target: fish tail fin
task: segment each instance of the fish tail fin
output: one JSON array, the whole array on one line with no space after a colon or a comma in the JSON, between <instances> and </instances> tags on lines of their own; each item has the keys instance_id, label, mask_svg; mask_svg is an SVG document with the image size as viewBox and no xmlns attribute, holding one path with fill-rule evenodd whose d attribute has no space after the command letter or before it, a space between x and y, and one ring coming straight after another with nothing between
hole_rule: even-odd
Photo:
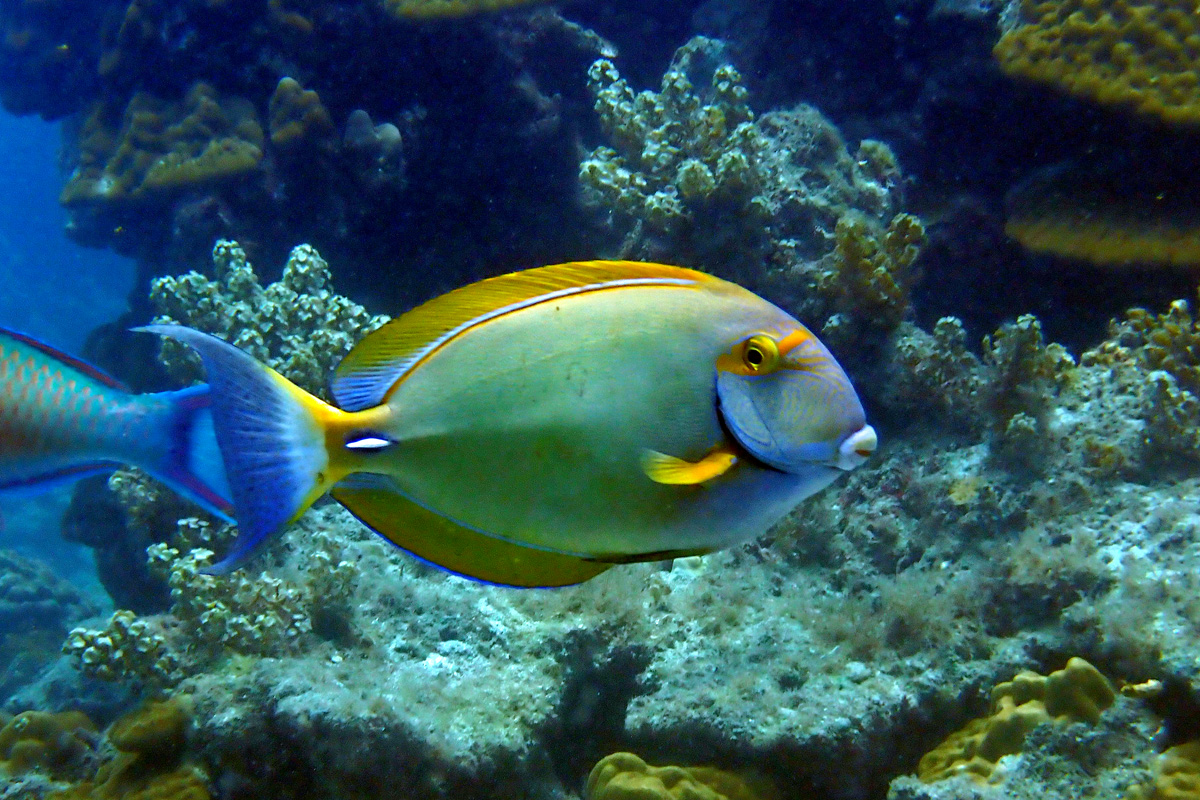
<instances>
[{"instance_id":1,"label":"fish tail fin","mask_svg":"<svg viewBox=\"0 0 1200 800\"><path fill-rule=\"evenodd\" d=\"M344 464L332 464L327 447L327 432L331 419L346 414L311 395L239 349L215 337L186 327L173 325L153 325L138 329L173 338L191 346L203 361L211 391L211 413L215 436L229 485L239 533L230 553L207 570L214 574L228 573L238 567L270 536L297 518L348 471Z\"/></svg>"},{"instance_id":2,"label":"fish tail fin","mask_svg":"<svg viewBox=\"0 0 1200 800\"><path fill-rule=\"evenodd\" d=\"M202 385L174 392L165 392L151 397L164 403L165 447L155 452L153 460L138 465L177 492L228 521L232 521L234 512L231 493L216 438L212 415L210 386Z\"/></svg>"}]
</instances>

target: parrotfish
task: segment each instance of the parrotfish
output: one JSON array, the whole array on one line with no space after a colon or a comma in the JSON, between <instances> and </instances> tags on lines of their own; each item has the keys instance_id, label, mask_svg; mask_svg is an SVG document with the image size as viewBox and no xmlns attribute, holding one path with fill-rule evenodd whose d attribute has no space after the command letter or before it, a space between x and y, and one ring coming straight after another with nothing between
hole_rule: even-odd
<instances>
[{"instance_id":1,"label":"parrotfish","mask_svg":"<svg viewBox=\"0 0 1200 800\"><path fill-rule=\"evenodd\" d=\"M236 348L214 337L182 326L149 326L146 330L179 339L199 352L210 381L216 434L229 478L240 535L214 572L230 570L327 492L367 525L410 553L460 575L500 585L549 587L580 583L618 564L707 553L758 535L805 499L863 461L876 448L876 435L845 372L815 336L790 315L744 288L701 272L650 263L595 261L556 265L490 278L433 299L366 336L337 367L330 386L336 406L319 400Z\"/></svg>"},{"instance_id":2,"label":"parrotfish","mask_svg":"<svg viewBox=\"0 0 1200 800\"><path fill-rule=\"evenodd\" d=\"M134 395L112 378L85 363L29 336L0 329L0 491L38 490L61 482L127 465L139 467L216 515L232 520L233 505L212 421L207 385L166 393Z\"/></svg>"}]
</instances>

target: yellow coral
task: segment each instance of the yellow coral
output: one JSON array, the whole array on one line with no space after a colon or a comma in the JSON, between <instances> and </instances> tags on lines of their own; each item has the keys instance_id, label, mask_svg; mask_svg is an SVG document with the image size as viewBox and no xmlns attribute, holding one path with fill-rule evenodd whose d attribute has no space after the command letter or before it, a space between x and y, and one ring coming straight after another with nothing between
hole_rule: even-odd
<instances>
[{"instance_id":1,"label":"yellow coral","mask_svg":"<svg viewBox=\"0 0 1200 800\"><path fill-rule=\"evenodd\" d=\"M242 98L221 96L209 85L197 82L181 103L169 103L143 92L135 95L119 117L112 107L100 103L84 124L79 165L61 192L60 200L65 206L88 202L111 202L140 199L234 178L255 170L262 160L263 134L252 105Z\"/></svg>"},{"instance_id":2,"label":"yellow coral","mask_svg":"<svg viewBox=\"0 0 1200 800\"><path fill-rule=\"evenodd\" d=\"M119 751L118 755L100 766L92 778L47 795L47 800L211 800L206 777L201 770L186 763L181 763L191 711L191 701L184 697L175 697L161 702L148 702L114 722L107 734L108 741Z\"/></svg>"},{"instance_id":3,"label":"yellow coral","mask_svg":"<svg viewBox=\"0 0 1200 800\"><path fill-rule=\"evenodd\" d=\"M498 11L513 7L541 2L545 0L385 0L385 5L390 12L399 18L424 19L464 17L480 13Z\"/></svg>"},{"instance_id":4,"label":"yellow coral","mask_svg":"<svg viewBox=\"0 0 1200 800\"><path fill-rule=\"evenodd\" d=\"M335 130L331 117L321 101L316 91L304 89L297 81L289 77L284 77L279 82L269 102L269 127L272 144L282 148L305 143L319 143L333 135Z\"/></svg>"},{"instance_id":5,"label":"yellow coral","mask_svg":"<svg viewBox=\"0 0 1200 800\"><path fill-rule=\"evenodd\" d=\"M918 778L929 784L958 774L965 774L980 782L988 780L992 775L1000 758L1019 752L1028 732L1043 722L1096 722L1101 712L1114 702L1115 692L1107 679L1090 664L1081 658L1071 658L1065 668L1045 676L1029 671L1022 671L1010 681L999 684L992 690L992 709L989 716L973 720L923 757L918 766Z\"/></svg>"},{"instance_id":6,"label":"yellow coral","mask_svg":"<svg viewBox=\"0 0 1200 800\"><path fill-rule=\"evenodd\" d=\"M1147 264L1200 265L1200 222L1196 220L1194 194L1171 186L1170 179L1152 175L1138 175L1113 164L1067 165L1036 171L1012 190L1007 201L1006 233L1028 249L1104 265Z\"/></svg>"},{"instance_id":7,"label":"yellow coral","mask_svg":"<svg viewBox=\"0 0 1200 800\"><path fill-rule=\"evenodd\" d=\"M1191 0L1024 0L1020 4L1022 24L1003 35L993 51L1005 73L1052 86L1103 104L1121 106L1173 123L1200 124L1200 19Z\"/></svg>"},{"instance_id":8,"label":"yellow coral","mask_svg":"<svg viewBox=\"0 0 1200 800\"><path fill-rule=\"evenodd\" d=\"M1162 753L1157 762L1154 777L1151 783L1131 787L1126 796L1126 800L1195 800L1200 797L1200 741L1192 741L1168 749Z\"/></svg>"},{"instance_id":9,"label":"yellow coral","mask_svg":"<svg viewBox=\"0 0 1200 800\"><path fill-rule=\"evenodd\" d=\"M656 767L648 765L639 757L631 753L619 752L610 755L598 762L589 775L585 796L589 800L761 800L775 796L774 788L761 781L756 781L753 785L738 775L711 767Z\"/></svg>"},{"instance_id":10,"label":"yellow coral","mask_svg":"<svg viewBox=\"0 0 1200 800\"><path fill-rule=\"evenodd\" d=\"M26 711L11 719L0 731L0 765L9 775L19 775L31 770L39 770L56 779L63 779L75 776L86 763L92 749L89 741L97 730L89 718L81 712L71 711L57 713Z\"/></svg>"}]
</instances>

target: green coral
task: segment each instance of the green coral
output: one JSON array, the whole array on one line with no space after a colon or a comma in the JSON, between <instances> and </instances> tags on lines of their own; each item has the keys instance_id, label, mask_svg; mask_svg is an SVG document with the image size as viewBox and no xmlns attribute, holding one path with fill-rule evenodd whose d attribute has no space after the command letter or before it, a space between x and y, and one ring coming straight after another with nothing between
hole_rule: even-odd
<instances>
[{"instance_id":1,"label":"green coral","mask_svg":"<svg viewBox=\"0 0 1200 800\"><path fill-rule=\"evenodd\" d=\"M358 304L333 292L331 269L314 248L304 244L293 249L278 281L263 288L241 247L235 242L220 240L213 249L215 280L192 271L180 277L160 277L151 284L151 301L160 315L155 322L178 322L221 337L259 359L310 392L322 393L328 376L359 338L385 323L388 317L371 315ZM198 362L186 347L166 340L161 354L165 364L182 379L199 380Z\"/></svg>"},{"instance_id":2,"label":"green coral","mask_svg":"<svg viewBox=\"0 0 1200 800\"><path fill-rule=\"evenodd\" d=\"M875 330L890 332L898 326L908 311L910 292L915 279L913 265L926 239L924 227L919 219L909 214L897 214L884 230L877 229L870 219L860 214L847 214L837 221L835 235L836 243L829 268L819 276L818 289L832 298L835 316L827 322L825 330L833 341L840 340L850 318L854 319L853 329L859 331Z\"/></svg>"},{"instance_id":3,"label":"green coral","mask_svg":"<svg viewBox=\"0 0 1200 800\"><path fill-rule=\"evenodd\" d=\"M744 214L761 227L767 220L766 206L755 196L759 182L753 166L765 143L751 123L754 116L746 102L747 93L739 73L730 64L712 65L720 46L711 40L698 36L679 49L662 80L660 92L634 92L609 59L599 59L589 69L589 80L601 126L617 148L599 147L580 165L581 182L596 204L612 209L633 237L626 242L633 247L643 224L658 234L685 236L693 233L713 204Z\"/></svg>"},{"instance_id":4,"label":"green coral","mask_svg":"<svg viewBox=\"0 0 1200 800\"><path fill-rule=\"evenodd\" d=\"M887 313L876 321L885 327L904 315L911 276L908 268L924 234L915 217L898 217L889 232L887 227L898 207L900 175L894 154L882 142L864 141L853 157L836 128L815 109L804 105L756 117L748 102L748 92L720 42L696 36L677 51L657 91L635 92L610 59L596 60L589 73L596 112L609 144L595 149L580 165L580 181L584 194L622 238L621 255L683 263L727 277L768 295L804 319L821 320L838 310L840 283L821 279L839 242L850 258L890 258L896 261L884 270L897 285L892 289L883 286L883 276L866 280L872 297L888 294ZM861 254L847 250L865 238ZM840 240L834 229L847 217ZM842 310L850 307L854 299L846 295Z\"/></svg>"},{"instance_id":5,"label":"green coral","mask_svg":"<svg viewBox=\"0 0 1200 800\"><path fill-rule=\"evenodd\" d=\"M1023 315L1014 322L1003 325L991 336L983 339L984 362L988 369L988 416L993 438L994 452L1003 459L1025 468L1036 469L1050 446L1049 438L1046 434L1048 416L1060 392L1067 387L1074 376L1075 362L1061 345L1044 343L1041 324L1034 315Z\"/></svg>"}]
</instances>

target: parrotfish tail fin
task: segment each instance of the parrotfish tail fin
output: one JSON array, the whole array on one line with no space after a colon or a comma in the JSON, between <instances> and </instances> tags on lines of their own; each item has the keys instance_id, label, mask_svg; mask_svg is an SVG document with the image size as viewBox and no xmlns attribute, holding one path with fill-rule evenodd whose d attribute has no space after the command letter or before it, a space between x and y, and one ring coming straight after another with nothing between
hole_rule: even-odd
<instances>
[{"instance_id":1,"label":"parrotfish tail fin","mask_svg":"<svg viewBox=\"0 0 1200 800\"><path fill-rule=\"evenodd\" d=\"M155 325L138 329L183 341L197 351L204 365L211 390L211 411L215 435L229 483L239 534L230 552L206 571L217 575L237 569L267 538L301 515L324 491L330 483L327 467L328 461L321 415L323 409L334 410L237 348L217 338L183 326Z\"/></svg>"},{"instance_id":2,"label":"parrotfish tail fin","mask_svg":"<svg viewBox=\"0 0 1200 800\"><path fill-rule=\"evenodd\" d=\"M217 441L213 421L210 386L202 385L176 392L168 392L154 396L167 402L167 446L157 463L140 464L144 469L182 495L228 521L233 521L234 510L231 493Z\"/></svg>"}]
</instances>

